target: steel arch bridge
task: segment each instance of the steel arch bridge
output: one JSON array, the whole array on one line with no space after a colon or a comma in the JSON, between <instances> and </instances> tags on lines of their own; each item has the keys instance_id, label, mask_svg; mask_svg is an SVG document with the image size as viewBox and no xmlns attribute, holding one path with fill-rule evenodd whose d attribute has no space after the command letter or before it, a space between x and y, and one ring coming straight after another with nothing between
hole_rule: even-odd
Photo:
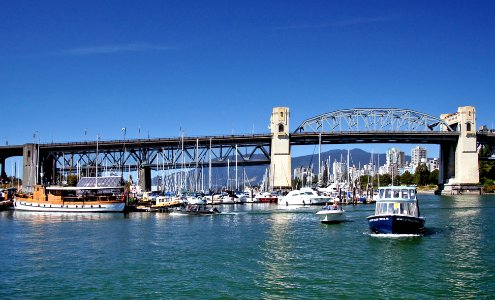
<instances>
[{"instance_id":1,"label":"steel arch bridge","mask_svg":"<svg viewBox=\"0 0 495 300\"><path fill-rule=\"evenodd\" d=\"M450 131L454 131L445 121L431 115L408 109L390 108L359 108L355 109L344 109L326 113L308 119L301 123L293 133L311 132L315 133L322 132L330 133L335 132L384 132L391 131L396 132L400 131L415 132Z\"/></svg>"}]
</instances>

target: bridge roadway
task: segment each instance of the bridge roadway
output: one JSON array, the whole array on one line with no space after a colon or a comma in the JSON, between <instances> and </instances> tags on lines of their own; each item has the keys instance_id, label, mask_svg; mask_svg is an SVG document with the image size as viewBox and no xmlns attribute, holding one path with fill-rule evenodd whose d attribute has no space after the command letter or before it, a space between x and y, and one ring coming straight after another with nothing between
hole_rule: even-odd
<instances>
[{"instance_id":1,"label":"bridge roadway","mask_svg":"<svg viewBox=\"0 0 495 300\"><path fill-rule=\"evenodd\" d=\"M352 144L375 143L382 143L441 144L447 142L456 142L459 136L459 132L344 132L321 133L321 144ZM200 147L209 147L211 141L212 147L229 146L235 145L242 146L258 146L269 147L271 142L271 134L265 134L236 135L214 136L192 137L184 137L183 142L184 148L189 148L196 147L197 143ZM98 147L100 151L111 150L120 150L125 146L128 150L135 148L181 148L181 137L173 138L138 139L98 141ZM82 152L87 151L94 152L97 145L96 141L87 141L83 142L49 143L39 143L39 149L43 152ZM309 133L294 133L290 134L290 146L309 145L320 144L320 133L307 132ZM23 155L23 145L10 145L6 146L0 146L0 157L5 158ZM477 137L478 143L482 144L495 145L495 133L478 132Z\"/></svg>"},{"instance_id":2,"label":"bridge roadway","mask_svg":"<svg viewBox=\"0 0 495 300\"><path fill-rule=\"evenodd\" d=\"M438 144L446 142L456 142L460 132L405 132L343 132L321 133L321 144L349 144L372 143L385 143ZM198 145L203 148L209 147L210 141L213 148L237 145L241 147L251 146L254 147L258 146L269 147L271 142L271 134L265 134L236 135L214 136L192 137L184 137L183 142L184 148L192 148ZM181 148L181 137L175 138L138 139L98 141L98 145L99 151L114 150L121 150L125 146L128 150L132 149L147 148ZM40 152L81 152L87 151L94 152L97 145L97 141L87 141L83 142L49 143L40 143L39 148ZM320 133L307 132L309 133L292 133L290 136L290 146L309 145L319 144L320 140ZM0 157L6 158L14 156L23 156L23 145L9 145L7 146L0 146ZM495 133L478 133L477 136L479 141L483 144L495 144Z\"/></svg>"},{"instance_id":3,"label":"bridge roadway","mask_svg":"<svg viewBox=\"0 0 495 300\"><path fill-rule=\"evenodd\" d=\"M101 153L111 151L122 152L124 148L130 153L141 152L152 149L160 149L164 151L172 149L179 150L184 147L185 151L198 147L203 149L202 161L201 165L205 165L204 159L209 157L203 153L210 147L216 149L215 160L211 166L227 166L227 157L233 158L235 146L253 149L251 153L239 159L239 164L244 166L266 164L270 163L271 133L263 134L236 135L171 138L139 139L98 141L98 148ZM377 143L400 144L433 144L456 143L459 137L460 132L407 132L403 131L397 132L389 131L385 132L340 132L324 133L307 132L290 134L290 146L325 144L366 144ZM87 141L83 142L51 143L39 144L39 153L60 153L95 153L97 145L96 141ZM0 146L0 160L11 157L23 155L23 145ZM495 154L495 133L489 132L477 132L478 144L487 146L492 150L491 154ZM193 161L194 155L189 154L189 159Z\"/></svg>"}]
</instances>

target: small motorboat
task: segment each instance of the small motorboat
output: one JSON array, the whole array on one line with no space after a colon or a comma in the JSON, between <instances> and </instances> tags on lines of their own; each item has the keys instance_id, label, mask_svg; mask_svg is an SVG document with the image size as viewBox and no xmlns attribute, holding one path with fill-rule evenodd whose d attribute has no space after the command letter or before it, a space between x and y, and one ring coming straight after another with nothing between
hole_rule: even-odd
<instances>
[{"instance_id":1,"label":"small motorboat","mask_svg":"<svg viewBox=\"0 0 495 300\"><path fill-rule=\"evenodd\" d=\"M333 206L325 205L320 211L315 214L320 215L321 219L320 218L321 223L327 224L331 224L338 223L346 221L346 217L345 212L342 208L337 206L339 205L335 201Z\"/></svg>"},{"instance_id":2,"label":"small motorboat","mask_svg":"<svg viewBox=\"0 0 495 300\"><path fill-rule=\"evenodd\" d=\"M170 211L172 212L180 214L193 215L209 215L222 213L216 208L214 207L208 207L205 205L188 205L185 207L181 207Z\"/></svg>"}]
</instances>

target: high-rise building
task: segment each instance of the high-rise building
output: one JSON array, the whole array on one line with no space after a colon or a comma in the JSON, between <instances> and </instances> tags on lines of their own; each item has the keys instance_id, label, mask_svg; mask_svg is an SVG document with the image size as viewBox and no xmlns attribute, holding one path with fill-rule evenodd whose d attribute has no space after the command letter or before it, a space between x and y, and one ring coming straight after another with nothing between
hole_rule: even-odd
<instances>
[{"instance_id":1,"label":"high-rise building","mask_svg":"<svg viewBox=\"0 0 495 300\"><path fill-rule=\"evenodd\" d=\"M389 148L386 153L386 164L389 165L396 164L398 168L399 167L403 167L405 164L405 156L404 152L400 151L400 149L394 148Z\"/></svg>"},{"instance_id":2,"label":"high-rise building","mask_svg":"<svg viewBox=\"0 0 495 300\"><path fill-rule=\"evenodd\" d=\"M411 156L412 164L413 166L417 166L423 161L427 161L427 151L426 149L419 146L416 147L411 150Z\"/></svg>"}]
</instances>

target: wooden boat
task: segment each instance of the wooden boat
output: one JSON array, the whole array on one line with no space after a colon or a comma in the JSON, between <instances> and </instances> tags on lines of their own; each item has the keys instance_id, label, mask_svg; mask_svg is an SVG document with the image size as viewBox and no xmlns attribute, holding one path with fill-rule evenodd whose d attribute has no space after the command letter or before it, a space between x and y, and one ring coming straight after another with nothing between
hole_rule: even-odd
<instances>
[{"instance_id":1,"label":"wooden boat","mask_svg":"<svg viewBox=\"0 0 495 300\"><path fill-rule=\"evenodd\" d=\"M74 187L48 186L36 185L32 194L21 194L16 196L14 200L14 210L33 211L64 212L123 212L126 206L123 186L98 186L96 183L96 186L80 186Z\"/></svg>"},{"instance_id":2,"label":"wooden boat","mask_svg":"<svg viewBox=\"0 0 495 300\"><path fill-rule=\"evenodd\" d=\"M425 219L420 216L419 205L416 196L416 187L412 186L391 186L380 188L376 200L375 215L367 217L370 229L373 233L386 234L420 234L424 232Z\"/></svg>"}]
</instances>

